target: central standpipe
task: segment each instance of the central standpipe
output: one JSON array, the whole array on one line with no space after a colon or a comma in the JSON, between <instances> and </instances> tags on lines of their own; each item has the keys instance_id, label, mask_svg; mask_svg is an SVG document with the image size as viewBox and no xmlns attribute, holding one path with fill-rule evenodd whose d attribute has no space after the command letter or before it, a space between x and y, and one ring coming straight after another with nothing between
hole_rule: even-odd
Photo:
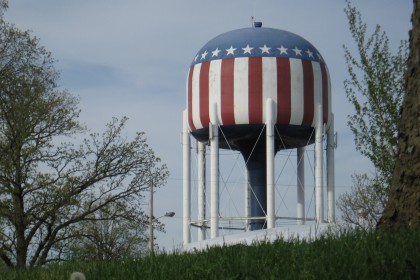
<instances>
[{"instance_id":1,"label":"central standpipe","mask_svg":"<svg viewBox=\"0 0 420 280\"><path fill-rule=\"evenodd\" d=\"M263 139L259 139L255 146L241 150L241 154L242 154L246 163L250 193L250 218L249 227L251 231L267 228L266 219L265 221L267 207L266 174L266 151L265 142Z\"/></svg>"},{"instance_id":2,"label":"central standpipe","mask_svg":"<svg viewBox=\"0 0 420 280\"><path fill-rule=\"evenodd\" d=\"M250 204L246 206L246 217L254 217L246 224L250 231L268 228L274 228L276 219L275 208L275 185L274 158L276 153L275 146L274 128L275 118L275 104L271 98L266 99L266 111L265 134L263 133L254 145L243 146L241 152L246 163L247 172L246 185L248 195L245 202Z\"/></svg>"}]
</instances>

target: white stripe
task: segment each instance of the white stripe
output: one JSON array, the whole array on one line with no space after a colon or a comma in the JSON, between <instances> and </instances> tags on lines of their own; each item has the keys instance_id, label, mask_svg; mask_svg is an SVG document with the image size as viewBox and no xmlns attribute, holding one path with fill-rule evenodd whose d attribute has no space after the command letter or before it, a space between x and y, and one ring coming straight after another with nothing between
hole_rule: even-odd
<instances>
[{"instance_id":1,"label":"white stripe","mask_svg":"<svg viewBox=\"0 0 420 280\"><path fill-rule=\"evenodd\" d=\"M235 124L249 124L248 103L248 97L249 93L248 86L248 64L249 58L236 58L234 64L234 110Z\"/></svg>"},{"instance_id":2,"label":"white stripe","mask_svg":"<svg viewBox=\"0 0 420 280\"><path fill-rule=\"evenodd\" d=\"M328 121L327 126L328 128L332 119L332 114L331 116L332 109L331 90L331 83L328 68L325 64L325 66L327 77L328 95Z\"/></svg>"},{"instance_id":3,"label":"white stripe","mask_svg":"<svg viewBox=\"0 0 420 280\"><path fill-rule=\"evenodd\" d=\"M187 75L186 82L186 107L188 111L189 105L189 79L191 71L193 71L194 67L190 67L190 68ZM189 125L189 122L187 117L187 120L189 131L192 131L192 129ZM192 103L192 98L191 101Z\"/></svg>"},{"instance_id":4,"label":"white stripe","mask_svg":"<svg viewBox=\"0 0 420 280\"><path fill-rule=\"evenodd\" d=\"M211 111L211 107L213 103L217 103L218 115L219 124L222 125L221 116L221 61L223 60L214 60L210 62L209 77L209 112Z\"/></svg>"},{"instance_id":5,"label":"white stripe","mask_svg":"<svg viewBox=\"0 0 420 280\"><path fill-rule=\"evenodd\" d=\"M270 97L277 105L277 74L276 57L262 57L262 84L263 92L262 96L263 112L262 117L263 115L263 123L267 122L266 121L266 100ZM277 119L277 106L276 104L274 112L273 122L276 123Z\"/></svg>"},{"instance_id":6,"label":"white stripe","mask_svg":"<svg viewBox=\"0 0 420 280\"><path fill-rule=\"evenodd\" d=\"M299 59L290 58L291 88L291 111L290 124L296 125L300 125L302 124L304 109L304 99L303 95L304 91L303 80L303 70L302 61Z\"/></svg>"},{"instance_id":7,"label":"white stripe","mask_svg":"<svg viewBox=\"0 0 420 280\"><path fill-rule=\"evenodd\" d=\"M316 115L318 103L319 104L323 105L322 100L323 102L322 95L322 74L320 64L317 62L312 62L313 75L314 81L314 102L313 106L314 114L312 124L311 126L315 128L318 116Z\"/></svg>"},{"instance_id":8,"label":"white stripe","mask_svg":"<svg viewBox=\"0 0 420 280\"><path fill-rule=\"evenodd\" d=\"M196 129L204 128L203 127L202 123L201 125L200 114L200 100L199 96L200 90L200 85L199 80L200 76L201 64L196 64L194 67L192 78L192 117L193 123Z\"/></svg>"}]
</instances>

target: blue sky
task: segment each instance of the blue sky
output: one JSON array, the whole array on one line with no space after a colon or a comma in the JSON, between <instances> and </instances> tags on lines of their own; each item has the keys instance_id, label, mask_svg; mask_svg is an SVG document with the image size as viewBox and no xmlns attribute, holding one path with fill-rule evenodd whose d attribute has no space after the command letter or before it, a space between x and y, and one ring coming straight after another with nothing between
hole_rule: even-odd
<instances>
[{"instance_id":1,"label":"blue sky","mask_svg":"<svg viewBox=\"0 0 420 280\"><path fill-rule=\"evenodd\" d=\"M372 166L354 148L353 136L346 125L347 115L352 113L352 109L345 96L343 82L347 77L343 44L354 50L344 11L345 0L296 0L292 1L274 0L251 1L229 0L200 1L196 0L169 1L159 0L148 1L128 0L117 1L109 0L74 0L70 1L44 0L11 0L5 18L22 29L30 29L58 61L56 66L61 72L61 84L73 94L80 97L81 119L91 130L101 131L112 116L126 116L130 118L127 130L127 136L133 136L135 131L144 131L155 152L169 168L171 175L166 186L157 191L155 198L155 215L159 216L167 211L177 212L175 217L162 220L166 225L167 234L158 234L158 244L162 247L169 248L182 242L182 153L180 141L182 113L185 108L185 87L188 68L197 51L210 39L227 31L251 26L251 16L263 22L263 26L282 29L298 34L312 43L321 53L329 68L332 84L332 110L335 115L335 128L338 133L338 147L336 151L336 174L337 196L351 188L351 175L355 172L373 172ZM361 12L371 32L377 23L387 32L392 50L396 50L400 40L408 39L408 32L411 26L410 19L413 5L411 0L358 0L352 2ZM234 194L227 199L230 204L227 208L235 208L234 203L243 204ZM232 167L227 165L222 167L230 179ZM293 189L280 198L287 199ZM235 155L226 156L235 159Z\"/></svg>"}]
</instances>

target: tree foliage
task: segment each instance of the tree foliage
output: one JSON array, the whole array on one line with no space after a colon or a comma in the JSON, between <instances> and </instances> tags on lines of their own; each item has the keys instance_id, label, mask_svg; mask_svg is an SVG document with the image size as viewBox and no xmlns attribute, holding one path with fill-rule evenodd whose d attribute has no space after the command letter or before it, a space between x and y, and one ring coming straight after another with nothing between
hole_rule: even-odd
<instances>
[{"instance_id":1,"label":"tree foliage","mask_svg":"<svg viewBox=\"0 0 420 280\"><path fill-rule=\"evenodd\" d=\"M6 265L19 267L39 265L61 259L63 250L62 245L88 234L89 226L82 226L99 221L105 222L129 220L135 217L127 216L127 210L134 206L133 201L141 200L141 194L152 177L156 186L164 185L168 174L166 166L162 164L148 145L144 133L137 133L130 141L123 135L127 118L113 119L107 124L103 133L89 133L79 122L78 99L58 87L59 73L54 67L55 62L50 53L27 31L22 31L0 19L0 219L0 257ZM1 1L0 5L2 9L7 7L7 2ZM106 220L101 213L107 213Z\"/></svg>"},{"instance_id":2,"label":"tree foliage","mask_svg":"<svg viewBox=\"0 0 420 280\"><path fill-rule=\"evenodd\" d=\"M340 198L340 203L338 203L338 208L342 213L344 221L367 231L375 227L379 220L388 197L388 194L383 186L381 181L377 180L377 177L371 178L364 174L355 174L353 177L353 185L350 193L343 194Z\"/></svg>"},{"instance_id":3,"label":"tree foliage","mask_svg":"<svg viewBox=\"0 0 420 280\"><path fill-rule=\"evenodd\" d=\"M146 215L141 210L141 205L137 202L132 201L129 204L125 201L119 201L108 205L89 216L90 220L83 221L74 227L76 238L70 240L58 246L57 250L59 250L70 259L84 260L88 261L95 260L117 260L129 257L138 257L147 252L147 245L149 237L147 233L148 220ZM157 226L159 230L163 230L162 225L157 222ZM115 219L115 213L119 213L120 218Z\"/></svg>"},{"instance_id":4,"label":"tree foliage","mask_svg":"<svg viewBox=\"0 0 420 280\"><path fill-rule=\"evenodd\" d=\"M344 46L345 56L349 78L345 80L344 85L348 100L354 107L355 113L349 116L348 125L353 133L357 150L371 161L375 169L371 178L366 174L356 174L354 178L355 185L351 192L343 195L339 200L339 208L344 211L344 221L354 224L354 220L347 217L356 216L358 212L367 213L369 222L377 220L384 206L383 194L388 192L397 148L398 137L397 133L401 107L404 94L404 77L408 53L407 41L402 41L396 54L392 53L389 46L389 40L378 24L371 36L367 35L367 25L363 22L361 14L348 0L345 11L348 21L350 31L357 48L357 55L353 55L348 47ZM370 201L359 195L362 188L367 193L377 192L376 195L372 195ZM362 209L353 209L354 205L349 202L357 200Z\"/></svg>"}]
</instances>

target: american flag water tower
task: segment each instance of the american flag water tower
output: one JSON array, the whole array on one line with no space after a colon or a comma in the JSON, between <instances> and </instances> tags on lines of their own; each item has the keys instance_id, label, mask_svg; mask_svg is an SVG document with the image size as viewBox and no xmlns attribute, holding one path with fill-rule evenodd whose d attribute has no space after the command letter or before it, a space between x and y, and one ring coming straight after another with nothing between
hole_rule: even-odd
<instances>
[{"instance_id":1,"label":"american flag water tower","mask_svg":"<svg viewBox=\"0 0 420 280\"><path fill-rule=\"evenodd\" d=\"M277 217L275 211L274 157L279 150L297 148L298 162L301 162L306 145L315 144L315 219L317 223L334 222L334 139L333 116L331 112L331 91L329 74L326 64L318 50L310 43L298 35L282 30L262 27L261 23L255 22L253 27L240 29L224 33L211 40L198 51L191 64L187 79L187 108L184 112L183 137L183 239L185 245L191 241L191 224L199 227L199 241L205 238L204 228L210 227L210 237L215 239L219 234L219 148L240 151L246 163L249 202L245 208L244 218L249 222L249 230L256 230L275 227ZM199 153L198 162L198 209L197 220L191 221L191 213L190 134L197 140ZM297 177L297 215L296 220L300 223L305 220L304 199L304 169L298 166ZM206 144L210 144L210 217L205 217L205 182L204 154ZM323 163L323 141L324 133L327 137L327 179L324 180ZM327 182L328 204L328 218L324 219L323 195L324 181Z\"/></svg>"}]
</instances>

